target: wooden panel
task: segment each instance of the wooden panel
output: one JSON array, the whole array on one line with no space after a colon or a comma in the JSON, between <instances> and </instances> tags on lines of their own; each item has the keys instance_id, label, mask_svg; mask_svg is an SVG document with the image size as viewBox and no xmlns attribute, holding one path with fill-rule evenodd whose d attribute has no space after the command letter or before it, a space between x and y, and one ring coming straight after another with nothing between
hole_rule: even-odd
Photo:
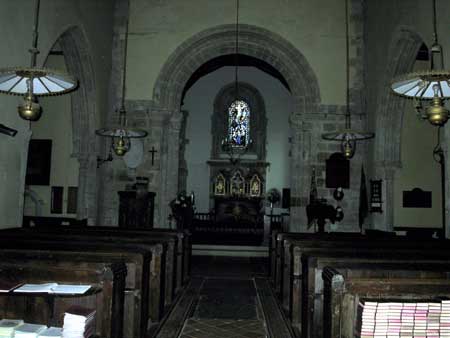
<instances>
[{"instance_id":1,"label":"wooden panel","mask_svg":"<svg viewBox=\"0 0 450 338\"><path fill-rule=\"evenodd\" d=\"M67 209L67 213L70 214L76 214L77 212L77 205L78 191L78 187L68 187Z\"/></svg>"},{"instance_id":2,"label":"wooden panel","mask_svg":"<svg viewBox=\"0 0 450 338\"><path fill-rule=\"evenodd\" d=\"M48 139L32 139L29 144L27 165L26 180L26 185L49 185L50 183L51 160L52 146L52 140Z\"/></svg>"},{"instance_id":3,"label":"wooden panel","mask_svg":"<svg viewBox=\"0 0 450 338\"><path fill-rule=\"evenodd\" d=\"M64 188L59 186L52 186L51 193L51 213L54 214L61 214L63 210L63 198Z\"/></svg>"}]
</instances>

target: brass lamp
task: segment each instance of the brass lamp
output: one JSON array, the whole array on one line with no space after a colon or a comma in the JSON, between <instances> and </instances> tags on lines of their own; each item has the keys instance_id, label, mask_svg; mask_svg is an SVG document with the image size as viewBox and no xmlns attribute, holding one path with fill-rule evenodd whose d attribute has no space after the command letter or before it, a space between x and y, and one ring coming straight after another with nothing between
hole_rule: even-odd
<instances>
[{"instance_id":1,"label":"brass lamp","mask_svg":"<svg viewBox=\"0 0 450 338\"><path fill-rule=\"evenodd\" d=\"M119 111L119 127L98 129L94 132L99 136L112 138L112 144L111 146L114 152L117 156L122 157L130 150L131 146L130 138L143 138L148 135L147 131L135 128L128 128L127 124L125 104L126 80L126 61L127 53L128 31L128 21L127 19L124 47L123 67L122 88L122 92L121 105Z\"/></svg>"},{"instance_id":2,"label":"brass lamp","mask_svg":"<svg viewBox=\"0 0 450 338\"><path fill-rule=\"evenodd\" d=\"M357 141L367 140L372 138L376 135L370 132L356 131L351 128L351 114L349 100L350 102L349 85L350 78L349 71L349 34L348 11L348 0L345 0L346 28L346 83L347 87L346 94L346 108L347 106L345 117L345 129L340 131L322 134L322 138L326 140L340 142L341 146L341 151L343 155L346 159L350 159L355 155Z\"/></svg>"},{"instance_id":3,"label":"brass lamp","mask_svg":"<svg viewBox=\"0 0 450 338\"><path fill-rule=\"evenodd\" d=\"M123 106L122 106L119 112L120 126L116 128L105 128L96 130L96 134L100 136L112 138L112 148L115 154L121 157L125 155L131 148L130 138L142 138L147 136L149 134L145 131L140 129L132 129L126 127L126 111Z\"/></svg>"},{"instance_id":4,"label":"brass lamp","mask_svg":"<svg viewBox=\"0 0 450 338\"><path fill-rule=\"evenodd\" d=\"M438 42L436 18L436 0L433 0L433 14L434 40L430 50L430 70L410 73L395 78L391 86L392 91L396 94L403 97L415 99L416 103L416 108L419 118L428 120L433 126L442 126L449 120L450 112L444 105L444 100L450 97L450 71L444 70L442 48ZM424 110L423 105L423 101L432 101Z\"/></svg>"},{"instance_id":5,"label":"brass lamp","mask_svg":"<svg viewBox=\"0 0 450 338\"><path fill-rule=\"evenodd\" d=\"M38 33L38 23L40 0L36 0L34 24L32 47L28 50L31 54L31 63L30 67L26 67L6 68L0 69L0 93L15 95L24 95L24 102L18 108L18 112L21 118L31 121L36 121L40 118L42 111L36 96L52 96L65 94L75 90L78 84L76 79L64 73L58 71L36 67L36 57L39 52L37 47Z\"/></svg>"}]
</instances>

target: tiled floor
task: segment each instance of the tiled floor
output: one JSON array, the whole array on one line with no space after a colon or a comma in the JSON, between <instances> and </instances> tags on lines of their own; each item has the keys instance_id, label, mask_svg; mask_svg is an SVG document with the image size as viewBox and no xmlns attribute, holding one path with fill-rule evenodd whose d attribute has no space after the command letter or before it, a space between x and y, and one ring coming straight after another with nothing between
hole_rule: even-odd
<instances>
[{"instance_id":1,"label":"tiled floor","mask_svg":"<svg viewBox=\"0 0 450 338\"><path fill-rule=\"evenodd\" d=\"M266 332L262 321L258 320L244 320L240 319L236 320L216 319L200 319L190 318L186 323L180 338L261 338L266 337Z\"/></svg>"},{"instance_id":2,"label":"tiled floor","mask_svg":"<svg viewBox=\"0 0 450 338\"><path fill-rule=\"evenodd\" d=\"M247 258L201 257L193 257L193 275L205 278L195 309L186 322L179 338L263 338L267 337L264 321L259 308L253 277L265 274L263 261Z\"/></svg>"}]
</instances>

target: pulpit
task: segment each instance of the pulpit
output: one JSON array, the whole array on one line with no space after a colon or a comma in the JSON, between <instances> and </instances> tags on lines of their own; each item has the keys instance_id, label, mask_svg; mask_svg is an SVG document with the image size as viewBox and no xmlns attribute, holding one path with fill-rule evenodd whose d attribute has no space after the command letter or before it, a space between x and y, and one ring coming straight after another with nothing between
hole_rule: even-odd
<instances>
[{"instance_id":1,"label":"pulpit","mask_svg":"<svg viewBox=\"0 0 450 338\"><path fill-rule=\"evenodd\" d=\"M130 228L153 228L155 192L144 191L146 192L130 190L132 191L118 191L120 201L119 208L119 227Z\"/></svg>"}]
</instances>

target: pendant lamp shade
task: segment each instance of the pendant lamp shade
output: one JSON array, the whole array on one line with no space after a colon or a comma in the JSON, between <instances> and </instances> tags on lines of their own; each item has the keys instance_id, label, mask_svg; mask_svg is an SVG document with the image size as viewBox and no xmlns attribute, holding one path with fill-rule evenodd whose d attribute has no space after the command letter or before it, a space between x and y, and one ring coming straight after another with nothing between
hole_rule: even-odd
<instances>
[{"instance_id":1,"label":"pendant lamp shade","mask_svg":"<svg viewBox=\"0 0 450 338\"><path fill-rule=\"evenodd\" d=\"M391 88L396 94L404 97L422 99L427 99L431 100L436 94L440 97L445 98L450 98L450 71L442 70L427 70L429 71L417 72L400 76L394 79Z\"/></svg>"},{"instance_id":2,"label":"pendant lamp shade","mask_svg":"<svg viewBox=\"0 0 450 338\"><path fill-rule=\"evenodd\" d=\"M430 70L409 73L396 77L391 84L391 90L396 94L403 97L415 99L416 103L416 108L419 118L428 120L433 125L439 127L445 125L450 117L450 111L446 107L444 101L450 97L450 71L444 69L443 55L441 46L438 42L436 14L436 0L433 0L433 16L434 40L429 52L430 60ZM426 108L422 106L422 101L432 101Z\"/></svg>"},{"instance_id":3,"label":"pendant lamp shade","mask_svg":"<svg viewBox=\"0 0 450 338\"><path fill-rule=\"evenodd\" d=\"M77 82L75 78L61 72L55 70L35 68L6 68L0 70L0 93L15 95L26 95L32 87L32 94L36 96L49 96L65 94L73 90L77 87ZM33 86L30 86L31 81Z\"/></svg>"},{"instance_id":4,"label":"pendant lamp shade","mask_svg":"<svg viewBox=\"0 0 450 338\"><path fill-rule=\"evenodd\" d=\"M38 96L52 96L66 94L76 89L78 84L76 79L62 72L54 70L36 67L36 57L39 52L37 47L39 14L40 0L35 1L34 23L32 45L29 51L31 55L31 62L29 67L4 68L0 69L0 93L12 95L23 95L24 101L18 106L18 113L23 119L31 121L36 121L40 118L42 111L37 99Z\"/></svg>"}]
</instances>

